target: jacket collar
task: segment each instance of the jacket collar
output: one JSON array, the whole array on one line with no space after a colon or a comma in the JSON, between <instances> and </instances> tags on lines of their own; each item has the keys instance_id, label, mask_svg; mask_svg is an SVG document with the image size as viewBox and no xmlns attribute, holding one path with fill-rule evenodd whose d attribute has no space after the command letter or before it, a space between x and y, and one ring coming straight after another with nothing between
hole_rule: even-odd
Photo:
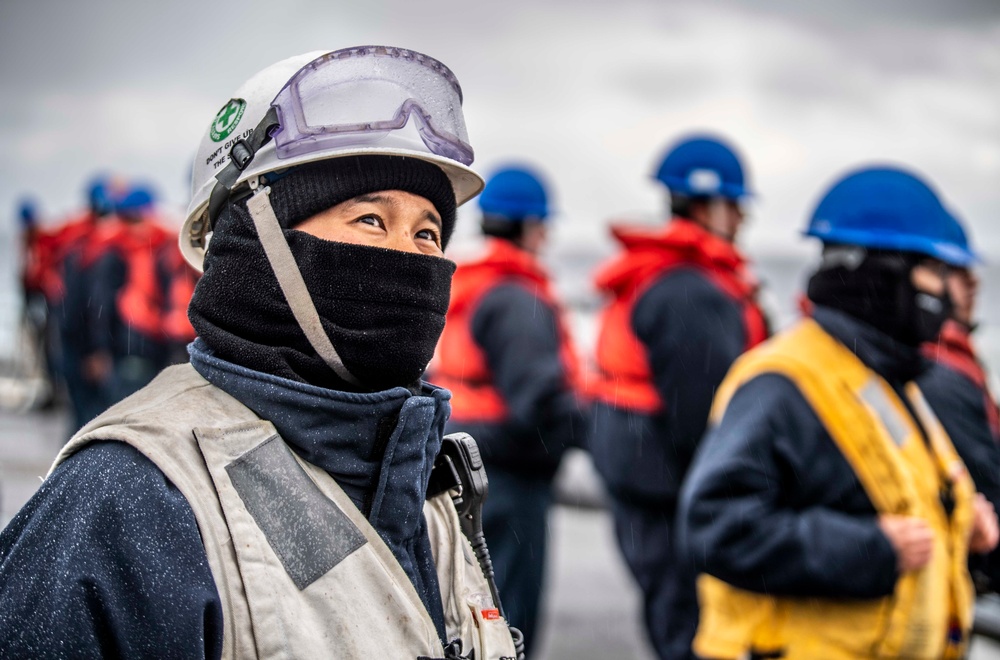
<instances>
[{"instance_id":1,"label":"jacket collar","mask_svg":"<svg viewBox=\"0 0 1000 660\"><path fill-rule=\"evenodd\" d=\"M972 358L976 355L971 342L972 329L956 321L949 319L943 326L938 338L936 342L928 342L925 346L925 350L934 347L938 349L961 354Z\"/></svg>"},{"instance_id":2,"label":"jacket collar","mask_svg":"<svg viewBox=\"0 0 1000 660\"><path fill-rule=\"evenodd\" d=\"M823 329L854 353L865 365L895 387L915 379L930 366L922 356L919 348L907 345L895 340L872 326L840 310L824 306L816 305L812 312L813 318Z\"/></svg>"},{"instance_id":3,"label":"jacket collar","mask_svg":"<svg viewBox=\"0 0 1000 660\"><path fill-rule=\"evenodd\" d=\"M440 448L444 425L450 412L450 392L424 383L418 395L402 387L374 393L354 393L331 390L255 371L218 358L204 342L198 339L189 346L192 366L208 381L240 401L260 417L273 423L283 440L305 460L327 471L387 541L403 541L416 535L433 462Z\"/></svg>"},{"instance_id":4,"label":"jacket collar","mask_svg":"<svg viewBox=\"0 0 1000 660\"><path fill-rule=\"evenodd\" d=\"M452 314L460 311L476 299L476 295L489 285L503 279L514 279L528 282L533 288L544 296L551 298L549 278L547 273L535 256L506 240L491 238L487 240L486 251L479 259L459 264L452 281L451 304L448 312Z\"/></svg>"},{"instance_id":5,"label":"jacket collar","mask_svg":"<svg viewBox=\"0 0 1000 660\"><path fill-rule=\"evenodd\" d=\"M615 292L623 291L636 287L669 267L683 265L691 265L722 274L738 282L748 295L758 289L758 283L749 270L747 260L735 245L706 230L693 221L682 218L674 218L663 227L654 229L622 225L614 225L610 231L626 251L599 271L595 280L599 289Z\"/></svg>"},{"instance_id":6,"label":"jacket collar","mask_svg":"<svg viewBox=\"0 0 1000 660\"><path fill-rule=\"evenodd\" d=\"M930 360L962 374L983 389L987 388L987 378L982 364L979 360L971 341L972 329L965 325L950 319L944 325L936 341L926 343L921 347L923 355Z\"/></svg>"}]
</instances>

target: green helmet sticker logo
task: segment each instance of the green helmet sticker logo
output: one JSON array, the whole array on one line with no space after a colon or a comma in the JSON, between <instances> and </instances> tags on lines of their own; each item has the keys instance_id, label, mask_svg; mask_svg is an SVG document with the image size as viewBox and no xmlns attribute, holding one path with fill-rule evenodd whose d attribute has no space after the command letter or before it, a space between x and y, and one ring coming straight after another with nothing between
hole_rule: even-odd
<instances>
[{"instance_id":1,"label":"green helmet sticker logo","mask_svg":"<svg viewBox=\"0 0 1000 660\"><path fill-rule=\"evenodd\" d=\"M226 105L221 108L213 121L210 132L211 139L216 142L220 142L227 138L234 130L239 123L244 113L246 106L246 102L242 99L231 99Z\"/></svg>"}]
</instances>

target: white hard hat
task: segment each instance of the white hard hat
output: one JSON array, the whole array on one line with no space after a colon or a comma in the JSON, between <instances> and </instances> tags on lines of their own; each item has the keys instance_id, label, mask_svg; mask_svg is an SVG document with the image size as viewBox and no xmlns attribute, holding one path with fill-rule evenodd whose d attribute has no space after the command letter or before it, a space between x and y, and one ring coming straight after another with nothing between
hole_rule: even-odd
<instances>
[{"instance_id":1,"label":"white hard hat","mask_svg":"<svg viewBox=\"0 0 1000 660\"><path fill-rule=\"evenodd\" d=\"M328 52L318 51L286 59L266 68L248 80L218 112L201 140L193 168L191 200L180 236L180 248L186 260L200 271L214 219L213 192L219 203L228 198L229 191L256 182L262 175L309 162L359 155L395 155L419 159L439 166L451 183L458 206L480 193L485 182L469 166L473 156L464 124L461 90L452 72L437 60L403 48L367 46Z\"/></svg>"}]
</instances>

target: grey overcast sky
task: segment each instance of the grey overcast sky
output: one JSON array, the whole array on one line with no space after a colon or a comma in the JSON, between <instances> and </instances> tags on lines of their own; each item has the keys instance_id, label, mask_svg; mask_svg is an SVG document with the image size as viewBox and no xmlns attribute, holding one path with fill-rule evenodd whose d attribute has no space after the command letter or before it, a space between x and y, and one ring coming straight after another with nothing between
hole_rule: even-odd
<instances>
[{"instance_id":1,"label":"grey overcast sky","mask_svg":"<svg viewBox=\"0 0 1000 660\"><path fill-rule=\"evenodd\" d=\"M455 71L465 91L467 121L481 172L511 159L533 162L547 172L559 210L558 240L593 245L603 240L605 223L613 217L654 217L663 207L663 192L647 177L668 143L689 129L712 129L740 146L759 195L744 242L752 253L808 250L798 234L819 194L845 168L871 161L904 163L924 172L968 225L987 257L1000 251L1000 0L858 0L826 1L506 0L500 2L385 0L287 0L265 3L254 0L143 2L116 0L0 0L0 213L9 217L20 194L32 193L52 218L79 205L84 182L95 172L115 172L154 183L178 218L186 201L188 167L202 130L244 79L276 60L302 52L369 43L399 44L439 58Z\"/></svg>"}]
</instances>

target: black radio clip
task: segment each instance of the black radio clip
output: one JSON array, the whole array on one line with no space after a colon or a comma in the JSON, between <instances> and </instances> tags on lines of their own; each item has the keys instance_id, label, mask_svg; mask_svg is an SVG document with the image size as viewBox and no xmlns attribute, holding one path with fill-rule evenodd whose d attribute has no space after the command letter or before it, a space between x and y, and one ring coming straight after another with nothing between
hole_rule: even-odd
<instances>
[{"instance_id":1,"label":"black radio clip","mask_svg":"<svg viewBox=\"0 0 1000 660\"><path fill-rule=\"evenodd\" d=\"M476 442L468 433L452 433L444 437L441 449L434 463L427 494L429 498L448 491L457 510L462 531L471 544L474 553L490 589L493 600L501 615L507 620L499 595L492 565L482 527L482 506L488 494L488 481L485 468ZM515 645L518 660L524 660L524 641L522 632L514 627L509 627Z\"/></svg>"}]
</instances>

